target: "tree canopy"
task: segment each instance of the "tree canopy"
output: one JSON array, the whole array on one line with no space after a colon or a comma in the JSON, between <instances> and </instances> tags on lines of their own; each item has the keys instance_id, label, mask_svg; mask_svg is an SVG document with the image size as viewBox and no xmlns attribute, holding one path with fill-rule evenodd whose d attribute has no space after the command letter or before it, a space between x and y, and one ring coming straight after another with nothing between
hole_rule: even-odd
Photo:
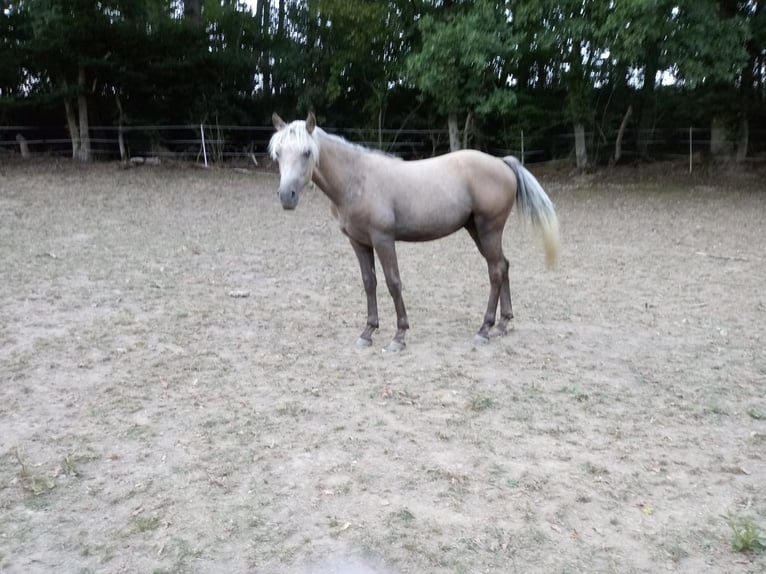
<instances>
[{"instance_id":1,"label":"tree canopy","mask_svg":"<svg viewBox=\"0 0 766 574\"><path fill-rule=\"evenodd\" d=\"M533 140L552 132L573 134L571 150L548 150L551 155L574 152L579 166L618 159L621 154L610 145L626 128L630 135L623 144L637 156L651 156L660 131L694 124L722 133L732 142L727 151L740 159L759 151L747 134L766 129L766 3L761 0L261 0L252 4L235 0L3 0L0 4L0 125L68 125L74 158L89 159L90 125L183 124L215 121L225 124L266 124L273 109L295 117L313 108L324 124L372 129L449 126L452 148L467 145L504 150L520 128Z\"/></svg>"}]
</instances>

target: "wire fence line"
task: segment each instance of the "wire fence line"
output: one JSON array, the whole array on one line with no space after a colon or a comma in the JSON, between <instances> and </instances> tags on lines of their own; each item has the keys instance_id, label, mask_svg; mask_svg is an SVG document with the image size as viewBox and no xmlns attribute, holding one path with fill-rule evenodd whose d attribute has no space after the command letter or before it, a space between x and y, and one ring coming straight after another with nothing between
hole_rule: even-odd
<instances>
[{"instance_id":1,"label":"wire fence line","mask_svg":"<svg viewBox=\"0 0 766 574\"><path fill-rule=\"evenodd\" d=\"M160 158L203 163L240 162L262 164L267 153L268 143L274 129L270 126L189 124L175 125L90 126L91 153L94 159ZM407 158L431 157L449 151L449 139L447 129L387 129L381 130L357 128L327 129L357 143ZM472 144L495 155L514 155L529 163L573 157L574 136L571 132L531 133L519 129L505 140L514 142L510 148L488 144L480 135L473 138ZM0 154L27 153L31 155L72 156L72 146L67 126L40 126L0 125ZM671 128L642 133L651 156L659 158L688 158L690 169L710 152L711 132L709 128L689 127ZM606 163L614 154L615 140L600 133L586 134L590 162ZM766 131L751 131L748 139L749 161L766 160ZM627 130L623 136L623 157L627 160L637 156L634 143L639 135L635 130ZM127 157L121 158L120 137ZM737 143L730 142L733 151Z\"/></svg>"}]
</instances>

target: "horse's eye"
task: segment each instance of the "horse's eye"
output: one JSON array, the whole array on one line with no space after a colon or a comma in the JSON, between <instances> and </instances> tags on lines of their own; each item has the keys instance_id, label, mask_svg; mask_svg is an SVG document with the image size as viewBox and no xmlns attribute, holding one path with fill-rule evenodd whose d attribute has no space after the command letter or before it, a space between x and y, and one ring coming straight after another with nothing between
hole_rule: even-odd
<instances>
[{"instance_id":1,"label":"horse's eye","mask_svg":"<svg viewBox=\"0 0 766 574\"><path fill-rule=\"evenodd\" d=\"M275 159L279 160L279 152L275 152L274 155Z\"/></svg>"},{"instance_id":2,"label":"horse's eye","mask_svg":"<svg viewBox=\"0 0 766 574\"><path fill-rule=\"evenodd\" d=\"M303 152L303 156L306 158L309 158L311 154L310 150L306 150Z\"/></svg>"}]
</instances>

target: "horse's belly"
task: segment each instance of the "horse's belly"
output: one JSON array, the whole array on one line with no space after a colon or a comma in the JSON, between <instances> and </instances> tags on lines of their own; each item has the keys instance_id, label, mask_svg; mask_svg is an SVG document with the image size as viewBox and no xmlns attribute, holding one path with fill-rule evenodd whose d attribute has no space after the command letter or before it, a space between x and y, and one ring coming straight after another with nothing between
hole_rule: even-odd
<instances>
[{"instance_id":1,"label":"horse's belly","mask_svg":"<svg viewBox=\"0 0 766 574\"><path fill-rule=\"evenodd\" d=\"M460 201L450 202L442 202L430 205L413 207L409 205L409 209L397 209L396 216L396 228L395 233L396 239L404 241L426 241L438 239L455 232L465 226L471 214L471 207L469 203Z\"/></svg>"}]
</instances>

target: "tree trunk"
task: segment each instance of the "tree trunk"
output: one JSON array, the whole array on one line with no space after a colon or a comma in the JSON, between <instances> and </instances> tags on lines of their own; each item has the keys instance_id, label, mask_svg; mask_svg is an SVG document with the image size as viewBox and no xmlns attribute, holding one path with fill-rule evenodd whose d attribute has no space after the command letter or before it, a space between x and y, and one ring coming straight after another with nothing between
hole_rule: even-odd
<instances>
[{"instance_id":1,"label":"tree trunk","mask_svg":"<svg viewBox=\"0 0 766 574\"><path fill-rule=\"evenodd\" d=\"M640 96L640 107L638 123L637 143L638 153L643 157L647 157L650 144L653 138L654 120L654 91L657 73L659 66L659 51L657 46L650 44L647 48L646 62L644 68L644 83L641 89Z\"/></svg>"},{"instance_id":2,"label":"tree trunk","mask_svg":"<svg viewBox=\"0 0 766 574\"><path fill-rule=\"evenodd\" d=\"M585 137L585 125L579 122L574 125L575 144L576 162L578 171L587 168L587 153Z\"/></svg>"},{"instance_id":3,"label":"tree trunk","mask_svg":"<svg viewBox=\"0 0 766 574\"><path fill-rule=\"evenodd\" d=\"M719 116L714 116L711 121L710 152L713 159L723 161L730 159L733 151L733 147L729 137L729 132L725 120Z\"/></svg>"},{"instance_id":4,"label":"tree trunk","mask_svg":"<svg viewBox=\"0 0 766 574\"><path fill-rule=\"evenodd\" d=\"M118 144L120 153L120 157L122 161L127 161L127 153L124 140L124 131L123 127L124 123L124 112L119 95L119 94L114 95L116 99L116 103L118 110Z\"/></svg>"},{"instance_id":5,"label":"tree trunk","mask_svg":"<svg viewBox=\"0 0 766 574\"><path fill-rule=\"evenodd\" d=\"M456 113L450 113L448 116L448 128L450 144L450 151L456 151L461 149L459 133L458 121Z\"/></svg>"},{"instance_id":6,"label":"tree trunk","mask_svg":"<svg viewBox=\"0 0 766 574\"><path fill-rule=\"evenodd\" d=\"M79 158L82 161L89 161L91 158L91 145L89 132L88 109L85 87L85 69L81 65L78 71L78 93L77 95L80 143Z\"/></svg>"},{"instance_id":7,"label":"tree trunk","mask_svg":"<svg viewBox=\"0 0 766 574\"><path fill-rule=\"evenodd\" d=\"M631 105L629 105L623 118L620 125L617 136L615 144L615 151L613 161L614 164L618 163L620 159L622 150L622 141L624 133L633 110Z\"/></svg>"},{"instance_id":8,"label":"tree trunk","mask_svg":"<svg viewBox=\"0 0 766 574\"><path fill-rule=\"evenodd\" d=\"M183 10L184 20L196 26L200 26L202 22L202 10L201 8L202 0L183 0Z\"/></svg>"},{"instance_id":9,"label":"tree trunk","mask_svg":"<svg viewBox=\"0 0 766 574\"><path fill-rule=\"evenodd\" d=\"M749 124L747 116L741 120L739 137L736 143L736 152L735 159L738 164L741 164L745 162L747 155L749 143Z\"/></svg>"},{"instance_id":10,"label":"tree trunk","mask_svg":"<svg viewBox=\"0 0 766 574\"><path fill-rule=\"evenodd\" d=\"M279 0L278 9L278 23L277 34L280 38L284 36L284 27L286 15L286 9L285 4L286 0Z\"/></svg>"},{"instance_id":11,"label":"tree trunk","mask_svg":"<svg viewBox=\"0 0 766 574\"><path fill-rule=\"evenodd\" d=\"M64 104L68 129L70 136L72 148L72 158L76 159L79 157L80 147L80 138L78 125L75 113L72 107L71 101L68 96L65 96Z\"/></svg>"},{"instance_id":12,"label":"tree trunk","mask_svg":"<svg viewBox=\"0 0 766 574\"><path fill-rule=\"evenodd\" d=\"M381 100L379 105L378 112L378 149L383 150L382 132L383 120L383 105Z\"/></svg>"},{"instance_id":13,"label":"tree trunk","mask_svg":"<svg viewBox=\"0 0 766 574\"><path fill-rule=\"evenodd\" d=\"M21 154L23 159L29 159L30 155L28 144L23 135L19 133L16 136L16 141L18 142Z\"/></svg>"},{"instance_id":14,"label":"tree trunk","mask_svg":"<svg viewBox=\"0 0 766 574\"><path fill-rule=\"evenodd\" d=\"M258 10L262 11L261 16L261 33L262 37L265 41L263 44L264 48L261 55L261 69L263 80L263 88L265 96L270 98L272 89L271 84L271 55L269 47L271 42L270 34L271 12L271 5L270 0L258 0Z\"/></svg>"},{"instance_id":15,"label":"tree trunk","mask_svg":"<svg viewBox=\"0 0 766 574\"><path fill-rule=\"evenodd\" d=\"M472 112L468 112L465 122L463 136L463 148L468 150L469 144L469 137L472 126L472 122L473 118Z\"/></svg>"}]
</instances>

